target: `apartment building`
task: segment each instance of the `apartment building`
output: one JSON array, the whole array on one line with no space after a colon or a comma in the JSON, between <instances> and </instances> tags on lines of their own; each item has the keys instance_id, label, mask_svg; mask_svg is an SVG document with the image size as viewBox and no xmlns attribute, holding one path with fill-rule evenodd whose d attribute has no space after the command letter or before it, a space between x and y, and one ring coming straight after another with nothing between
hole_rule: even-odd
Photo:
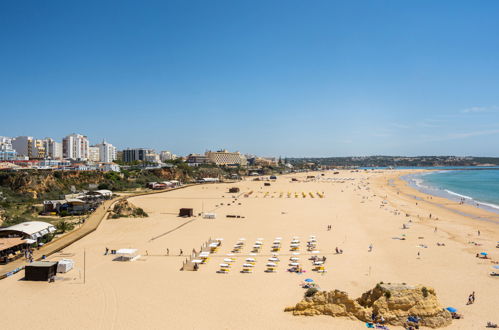
<instances>
[{"instance_id":1,"label":"apartment building","mask_svg":"<svg viewBox=\"0 0 499 330\"><path fill-rule=\"evenodd\" d=\"M68 159L77 160L85 160L89 159L89 141L87 137L83 135L77 134L73 134L66 136L63 140L63 154L64 158Z\"/></svg>"}]
</instances>

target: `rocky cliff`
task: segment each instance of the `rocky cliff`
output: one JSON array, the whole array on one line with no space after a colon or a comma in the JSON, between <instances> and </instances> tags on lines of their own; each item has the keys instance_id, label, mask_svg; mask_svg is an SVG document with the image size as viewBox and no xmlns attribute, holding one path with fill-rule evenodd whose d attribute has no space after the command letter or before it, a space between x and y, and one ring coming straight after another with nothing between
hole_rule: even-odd
<instances>
[{"instance_id":1,"label":"rocky cliff","mask_svg":"<svg viewBox=\"0 0 499 330\"><path fill-rule=\"evenodd\" d=\"M375 288L364 293L361 297L354 300L349 298L347 293L339 290L329 291L321 291L291 307L287 307L284 311L291 312L295 315L304 315L308 316L319 315L329 315L335 317L347 317L370 323L373 314L382 316L387 324L401 326L406 324L408 316L416 316L420 318L419 325L435 328L451 325L451 315L440 304L433 289L421 286L412 286L401 284L378 284Z\"/></svg>"}]
</instances>

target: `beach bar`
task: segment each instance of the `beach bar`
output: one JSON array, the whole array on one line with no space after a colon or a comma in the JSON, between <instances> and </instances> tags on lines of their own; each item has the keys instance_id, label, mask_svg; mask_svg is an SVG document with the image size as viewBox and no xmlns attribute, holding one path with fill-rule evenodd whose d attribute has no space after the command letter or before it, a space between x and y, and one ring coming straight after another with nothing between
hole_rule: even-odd
<instances>
[{"instance_id":1,"label":"beach bar","mask_svg":"<svg viewBox=\"0 0 499 330\"><path fill-rule=\"evenodd\" d=\"M194 213L192 208L181 208L179 211L179 217L192 217Z\"/></svg>"}]
</instances>

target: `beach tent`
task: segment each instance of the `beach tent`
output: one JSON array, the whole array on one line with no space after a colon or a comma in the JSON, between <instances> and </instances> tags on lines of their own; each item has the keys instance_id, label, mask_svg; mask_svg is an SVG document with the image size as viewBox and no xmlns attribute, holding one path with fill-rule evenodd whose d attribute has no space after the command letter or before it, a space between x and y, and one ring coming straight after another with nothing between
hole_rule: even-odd
<instances>
[{"instance_id":1,"label":"beach tent","mask_svg":"<svg viewBox=\"0 0 499 330\"><path fill-rule=\"evenodd\" d=\"M51 277L56 275L58 262L44 261L37 261L25 266L25 280L32 281L48 281Z\"/></svg>"},{"instance_id":2,"label":"beach tent","mask_svg":"<svg viewBox=\"0 0 499 330\"><path fill-rule=\"evenodd\" d=\"M116 254L119 256L112 260L117 261L133 261L137 260L141 256L136 254L137 250L138 249L120 249L116 251Z\"/></svg>"},{"instance_id":3,"label":"beach tent","mask_svg":"<svg viewBox=\"0 0 499 330\"><path fill-rule=\"evenodd\" d=\"M60 273L66 273L72 269L74 268L74 261L70 259L63 259L59 261L57 267L57 272Z\"/></svg>"}]
</instances>

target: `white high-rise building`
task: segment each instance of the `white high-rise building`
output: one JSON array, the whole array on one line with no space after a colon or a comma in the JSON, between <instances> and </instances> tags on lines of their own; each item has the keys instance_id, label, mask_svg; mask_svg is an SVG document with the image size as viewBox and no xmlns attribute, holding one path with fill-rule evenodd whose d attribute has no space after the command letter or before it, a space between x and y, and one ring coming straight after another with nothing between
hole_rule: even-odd
<instances>
[{"instance_id":1,"label":"white high-rise building","mask_svg":"<svg viewBox=\"0 0 499 330\"><path fill-rule=\"evenodd\" d=\"M63 154L64 158L75 160L85 160L89 159L89 142L87 137L83 135L77 134L72 134L67 136L63 140Z\"/></svg>"},{"instance_id":2,"label":"white high-rise building","mask_svg":"<svg viewBox=\"0 0 499 330\"><path fill-rule=\"evenodd\" d=\"M45 156L46 158L55 159L62 159L63 155L63 152L62 143L56 141L51 138L46 138L43 140L43 144L45 149Z\"/></svg>"},{"instance_id":3,"label":"white high-rise building","mask_svg":"<svg viewBox=\"0 0 499 330\"><path fill-rule=\"evenodd\" d=\"M112 162L117 159L116 158L117 154L116 147L109 143L104 140L103 141L103 142L95 146L99 148L99 154L100 162L108 163Z\"/></svg>"},{"instance_id":4,"label":"white high-rise building","mask_svg":"<svg viewBox=\"0 0 499 330\"><path fill-rule=\"evenodd\" d=\"M173 160L177 158L175 154L173 154L169 151L161 151L160 154L160 158L162 162L169 160Z\"/></svg>"},{"instance_id":5,"label":"white high-rise building","mask_svg":"<svg viewBox=\"0 0 499 330\"><path fill-rule=\"evenodd\" d=\"M89 161L98 162L100 161L100 156L99 147L97 146L90 146L89 149L89 155L88 159Z\"/></svg>"}]
</instances>

